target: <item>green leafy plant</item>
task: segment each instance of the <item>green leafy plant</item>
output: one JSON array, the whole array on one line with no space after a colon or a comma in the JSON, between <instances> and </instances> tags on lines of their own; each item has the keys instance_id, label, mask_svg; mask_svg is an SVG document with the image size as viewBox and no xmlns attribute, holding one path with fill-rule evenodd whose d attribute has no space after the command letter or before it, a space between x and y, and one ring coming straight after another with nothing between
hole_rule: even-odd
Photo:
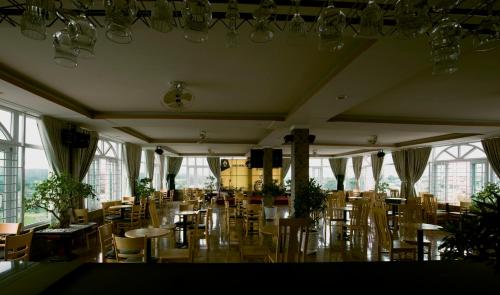
<instances>
[{"instance_id":1,"label":"green leafy plant","mask_svg":"<svg viewBox=\"0 0 500 295\"><path fill-rule=\"evenodd\" d=\"M25 206L27 210L39 208L46 210L52 214L57 219L58 223L54 227L64 228L69 226L70 222L70 218L69 209L77 206L82 199L88 198L95 199L96 195L92 186L79 181L67 174L52 174L46 179L36 184L31 198L25 198Z\"/></svg>"},{"instance_id":2,"label":"green leafy plant","mask_svg":"<svg viewBox=\"0 0 500 295\"><path fill-rule=\"evenodd\" d=\"M472 196L472 200L471 215L462 215L459 221L452 223L448 223L444 228L451 234L443 239L443 244L438 248L443 250L442 257L446 260L460 260L493 261L495 258L498 264L498 259L500 240L500 188L498 184L488 183L482 190Z\"/></svg>"},{"instance_id":3,"label":"green leafy plant","mask_svg":"<svg viewBox=\"0 0 500 295\"><path fill-rule=\"evenodd\" d=\"M261 193L263 194L264 198L264 205L267 206L272 206L275 197L284 195L286 190L284 186L280 185L279 186L277 180L273 180L273 182L269 184L263 185Z\"/></svg>"},{"instance_id":4,"label":"green leafy plant","mask_svg":"<svg viewBox=\"0 0 500 295\"><path fill-rule=\"evenodd\" d=\"M300 190L296 192L296 197L294 201L295 217L300 218L309 217L313 220L315 228L317 227L323 211L325 210L327 201L327 194L323 191L321 187L314 178L310 178L307 187Z\"/></svg>"},{"instance_id":5,"label":"green leafy plant","mask_svg":"<svg viewBox=\"0 0 500 295\"><path fill-rule=\"evenodd\" d=\"M389 184L386 182L380 182L376 185L375 190L378 193L386 193L389 188Z\"/></svg>"},{"instance_id":6,"label":"green leafy plant","mask_svg":"<svg viewBox=\"0 0 500 295\"><path fill-rule=\"evenodd\" d=\"M205 190L206 190L210 193L211 193L215 190L216 186L215 184L216 180L216 178L215 177L210 175L211 176L206 177L206 182L204 183L205 185Z\"/></svg>"},{"instance_id":7,"label":"green leafy plant","mask_svg":"<svg viewBox=\"0 0 500 295\"><path fill-rule=\"evenodd\" d=\"M136 198L139 198L148 197L153 194L155 190L151 185L152 180L149 178L143 178L138 181L136 181L136 190L135 188L136 194Z\"/></svg>"}]
</instances>

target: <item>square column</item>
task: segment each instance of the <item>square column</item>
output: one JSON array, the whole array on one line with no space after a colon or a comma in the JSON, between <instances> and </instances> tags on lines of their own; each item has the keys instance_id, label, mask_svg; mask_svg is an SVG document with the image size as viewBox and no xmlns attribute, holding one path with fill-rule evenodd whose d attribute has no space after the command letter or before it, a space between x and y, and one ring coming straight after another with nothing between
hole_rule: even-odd
<instances>
[{"instance_id":1,"label":"square column","mask_svg":"<svg viewBox=\"0 0 500 295\"><path fill-rule=\"evenodd\" d=\"M291 133L293 137L291 152L291 196L289 201L291 210L290 215L294 217L295 211L295 199L304 195L300 192L307 191L309 180L309 129L293 129Z\"/></svg>"},{"instance_id":2,"label":"square column","mask_svg":"<svg viewBox=\"0 0 500 295\"><path fill-rule=\"evenodd\" d=\"M263 185L265 186L269 184L269 185L273 183L272 176L272 148L264 148L263 151Z\"/></svg>"}]
</instances>

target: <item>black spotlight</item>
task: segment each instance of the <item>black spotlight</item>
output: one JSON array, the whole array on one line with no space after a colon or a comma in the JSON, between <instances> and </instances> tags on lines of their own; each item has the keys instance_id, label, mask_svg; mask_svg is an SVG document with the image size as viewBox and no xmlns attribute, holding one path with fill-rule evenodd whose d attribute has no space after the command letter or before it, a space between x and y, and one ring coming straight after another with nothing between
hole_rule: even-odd
<instances>
[{"instance_id":1,"label":"black spotlight","mask_svg":"<svg viewBox=\"0 0 500 295\"><path fill-rule=\"evenodd\" d=\"M159 154L157 155L162 155L164 151L162 151L164 150L159 147L161 146L157 146L156 150L155 148L155 153Z\"/></svg>"},{"instance_id":2,"label":"black spotlight","mask_svg":"<svg viewBox=\"0 0 500 295\"><path fill-rule=\"evenodd\" d=\"M293 142L293 135L291 134L287 134L289 135L285 135L284 138L284 144L287 144Z\"/></svg>"},{"instance_id":3,"label":"black spotlight","mask_svg":"<svg viewBox=\"0 0 500 295\"><path fill-rule=\"evenodd\" d=\"M308 138L309 144L313 144L315 140L316 136L314 135L309 135Z\"/></svg>"},{"instance_id":4,"label":"black spotlight","mask_svg":"<svg viewBox=\"0 0 500 295\"><path fill-rule=\"evenodd\" d=\"M385 156L385 152L384 154L383 150L381 150L377 153L377 157L382 158Z\"/></svg>"}]
</instances>

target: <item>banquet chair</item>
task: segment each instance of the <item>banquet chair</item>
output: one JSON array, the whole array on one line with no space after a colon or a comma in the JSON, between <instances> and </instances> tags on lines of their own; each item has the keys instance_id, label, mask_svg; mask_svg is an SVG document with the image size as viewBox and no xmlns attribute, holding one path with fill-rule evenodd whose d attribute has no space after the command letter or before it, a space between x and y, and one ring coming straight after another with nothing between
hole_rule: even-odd
<instances>
[{"instance_id":1,"label":"banquet chair","mask_svg":"<svg viewBox=\"0 0 500 295\"><path fill-rule=\"evenodd\" d=\"M311 220L307 218L291 218L289 219L279 219L278 224L278 230L276 252L268 256L268 260L271 262L283 263L298 262L304 262L306 253L307 252L302 250L303 246L307 249L309 234L309 229L311 224Z\"/></svg>"},{"instance_id":2,"label":"banquet chair","mask_svg":"<svg viewBox=\"0 0 500 295\"><path fill-rule=\"evenodd\" d=\"M18 261L22 260L25 261L29 261L30 255L31 245L33 234L33 228L30 231L24 234L10 235L6 236L4 249L4 260L9 261Z\"/></svg>"},{"instance_id":3,"label":"banquet chair","mask_svg":"<svg viewBox=\"0 0 500 295\"><path fill-rule=\"evenodd\" d=\"M103 263L110 262L116 262L116 254L114 249L113 238L113 227L111 223L107 223L99 227L98 229L100 245L102 260Z\"/></svg>"},{"instance_id":4,"label":"banquet chair","mask_svg":"<svg viewBox=\"0 0 500 295\"><path fill-rule=\"evenodd\" d=\"M125 237L120 237L113 234L113 239L115 248L116 261L122 263L144 263L146 260L146 237L129 238Z\"/></svg>"}]
</instances>

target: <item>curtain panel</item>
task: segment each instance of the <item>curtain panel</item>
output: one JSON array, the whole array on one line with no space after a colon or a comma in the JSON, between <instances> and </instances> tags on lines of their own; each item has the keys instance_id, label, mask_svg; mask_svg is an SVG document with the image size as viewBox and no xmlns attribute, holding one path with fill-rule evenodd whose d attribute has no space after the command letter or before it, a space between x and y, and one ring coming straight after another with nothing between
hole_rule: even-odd
<instances>
[{"instance_id":1,"label":"curtain panel","mask_svg":"<svg viewBox=\"0 0 500 295\"><path fill-rule=\"evenodd\" d=\"M407 150L407 161L406 159L407 166L407 170L406 174L407 178L407 193L406 197L417 197L416 191L414 186L416 182L420 179L427 165L428 160L432 149L431 147L424 147L420 148Z\"/></svg>"},{"instance_id":2,"label":"curtain panel","mask_svg":"<svg viewBox=\"0 0 500 295\"><path fill-rule=\"evenodd\" d=\"M283 158L282 162L281 173L281 177L282 183L291 166L291 158Z\"/></svg>"},{"instance_id":3,"label":"curtain panel","mask_svg":"<svg viewBox=\"0 0 500 295\"><path fill-rule=\"evenodd\" d=\"M160 162L160 168L159 166L160 172L160 189L164 189L165 170L165 157L163 154L159 156Z\"/></svg>"},{"instance_id":4,"label":"curtain panel","mask_svg":"<svg viewBox=\"0 0 500 295\"><path fill-rule=\"evenodd\" d=\"M146 168L147 174L149 179L151 179L150 185L152 188L153 184L154 170L154 164L155 154L154 150L146 150L145 154L146 158Z\"/></svg>"},{"instance_id":5,"label":"curtain panel","mask_svg":"<svg viewBox=\"0 0 500 295\"><path fill-rule=\"evenodd\" d=\"M171 190L175 190L175 177L178 173L182 164L183 158L184 157L167 157L167 177L166 177L168 185L168 189Z\"/></svg>"},{"instance_id":6,"label":"curtain panel","mask_svg":"<svg viewBox=\"0 0 500 295\"><path fill-rule=\"evenodd\" d=\"M484 151L486 154L488 160L494 171L498 178L499 176L500 178L500 138L490 138L488 139L484 139L481 141Z\"/></svg>"},{"instance_id":7,"label":"curtain panel","mask_svg":"<svg viewBox=\"0 0 500 295\"><path fill-rule=\"evenodd\" d=\"M360 189L360 182L359 184L361 174L363 158L363 156L354 156L356 157L352 157L352 161L353 169L356 181L355 187L358 192Z\"/></svg>"},{"instance_id":8,"label":"curtain panel","mask_svg":"<svg viewBox=\"0 0 500 295\"><path fill-rule=\"evenodd\" d=\"M347 162L347 158L330 158L329 161L332 170L337 180L337 190L343 191L344 189L344 181Z\"/></svg>"},{"instance_id":9,"label":"curtain panel","mask_svg":"<svg viewBox=\"0 0 500 295\"><path fill-rule=\"evenodd\" d=\"M381 172L384 159L384 157L378 157L377 154L371 154L372 171L374 180L375 180L375 189L374 187L375 191L380 181Z\"/></svg>"},{"instance_id":10,"label":"curtain panel","mask_svg":"<svg viewBox=\"0 0 500 295\"><path fill-rule=\"evenodd\" d=\"M218 191L220 187L221 175L221 162L220 157L207 157L208 166L215 177L217 182L217 187L216 185L217 191Z\"/></svg>"},{"instance_id":11,"label":"curtain panel","mask_svg":"<svg viewBox=\"0 0 500 295\"><path fill-rule=\"evenodd\" d=\"M57 174L66 173L70 174L70 152L68 147L62 143L61 131L64 129L70 128L70 123L47 116L42 116L38 124L38 127L41 137L42 144L48 161L53 171Z\"/></svg>"},{"instance_id":12,"label":"curtain panel","mask_svg":"<svg viewBox=\"0 0 500 295\"><path fill-rule=\"evenodd\" d=\"M128 173L129 187L133 196L136 196L136 181L139 175L140 169L141 158L142 150L141 146L132 143L126 142L124 146L125 146L125 161Z\"/></svg>"},{"instance_id":13,"label":"curtain panel","mask_svg":"<svg viewBox=\"0 0 500 295\"><path fill-rule=\"evenodd\" d=\"M406 196L407 181L406 174L406 159L405 155L406 151L405 150L402 150L398 151L394 151L390 154L392 154L393 161L397 174L401 181L400 194L400 196Z\"/></svg>"}]
</instances>

